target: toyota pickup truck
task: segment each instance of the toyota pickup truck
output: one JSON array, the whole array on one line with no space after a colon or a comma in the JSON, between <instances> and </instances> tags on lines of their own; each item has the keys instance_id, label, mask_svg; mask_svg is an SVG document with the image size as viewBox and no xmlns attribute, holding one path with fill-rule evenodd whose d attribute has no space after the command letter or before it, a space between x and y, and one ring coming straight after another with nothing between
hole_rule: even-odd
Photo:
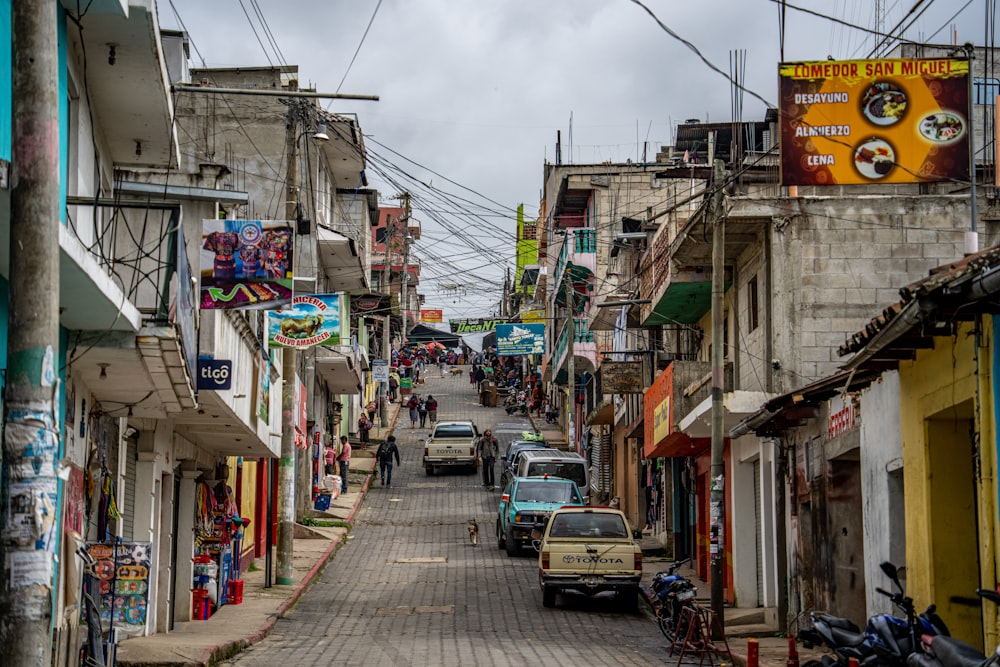
<instances>
[{"instance_id":1,"label":"toyota pickup truck","mask_svg":"<svg viewBox=\"0 0 1000 667\"><path fill-rule=\"evenodd\" d=\"M538 552L539 581L544 607L554 607L557 593L568 591L578 591L589 596L608 591L614 592L625 609L634 609L637 604L642 570L642 552L635 540L626 517L620 510L602 507L563 507L553 512L543 527L536 528Z\"/></svg>"},{"instance_id":2,"label":"toyota pickup truck","mask_svg":"<svg viewBox=\"0 0 1000 667\"><path fill-rule=\"evenodd\" d=\"M480 436L476 425L471 421L441 421L436 424L430 436L425 442L423 458L423 465L427 475L432 475L438 470L449 467L461 467L472 473L477 471L476 445Z\"/></svg>"}]
</instances>

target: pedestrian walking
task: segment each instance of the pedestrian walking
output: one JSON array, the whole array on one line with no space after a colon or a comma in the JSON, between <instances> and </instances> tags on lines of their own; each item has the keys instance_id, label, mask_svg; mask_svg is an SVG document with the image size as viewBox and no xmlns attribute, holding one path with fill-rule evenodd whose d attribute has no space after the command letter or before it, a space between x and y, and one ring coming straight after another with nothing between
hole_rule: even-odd
<instances>
[{"instance_id":1,"label":"pedestrian walking","mask_svg":"<svg viewBox=\"0 0 1000 667\"><path fill-rule=\"evenodd\" d=\"M426 406L430 422L433 425L437 420L438 404L432 395L428 395L426 402Z\"/></svg>"},{"instance_id":2,"label":"pedestrian walking","mask_svg":"<svg viewBox=\"0 0 1000 667\"><path fill-rule=\"evenodd\" d=\"M374 400L370 401L366 407L366 411L370 422L374 423L376 411L377 411L377 401L373 399Z\"/></svg>"},{"instance_id":3,"label":"pedestrian walking","mask_svg":"<svg viewBox=\"0 0 1000 667\"><path fill-rule=\"evenodd\" d=\"M359 415L358 426L359 441L363 449L369 442L369 432L372 427L372 423L365 414Z\"/></svg>"},{"instance_id":4,"label":"pedestrian walking","mask_svg":"<svg viewBox=\"0 0 1000 667\"><path fill-rule=\"evenodd\" d=\"M390 374L388 382L388 400L390 404L395 401L399 384L397 379L395 375Z\"/></svg>"},{"instance_id":5,"label":"pedestrian walking","mask_svg":"<svg viewBox=\"0 0 1000 667\"><path fill-rule=\"evenodd\" d=\"M480 438L477 444L476 451L478 459L482 466L483 485L487 490L491 490L495 488L494 470L495 461L499 455L499 445L491 430L487 429Z\"/></svg>"},{"instance_id":6,"label":"pedestrian walking","mask_svg":"<svg viewBox=\"0 0 1000 667\"><path fill-rule=\"evenodd\" d=\"M343 434L340 438L341 444L341 451L337 459L339 466L341 481L341 493L347 493L348 489L348 475L352 450L347 436Z\"/></svg>"},{"instance_id":7,"label":"pedestrian walking","mask_svg":"<svg viewBox=\"0 0 1000 667\"><path fill-rule=\"evenodd\" d=\"M419 403L418 399L416 395L412 395L405 406L409 409L409 416L411 423L411 429L415 428L419 417L418 407Z\"/></svg>"},{"instance_id":8,"label":"pedestrian walking","mask_svg":"<svg viewBox=\"0 0 1000 667\"><path fill-rule=\"evenodd\" d=\"M442 378L446 376L447 367L448 365L447 359L442 353L438 358L438 362L440 374Z\"/></svg>"},{"instance_id":9,"label":"pedestrian walking","mask_svg":"<svg viewBox=\"0 0 1000 667\"><path fill-rule=\"evenodd\" d=\"M396 439L394 435L390 435L379 447L376 454L377 461L379 466L380 482L383 486L391 487L391 483L393 464L392 458L395 457L395 461L396 465L400 465L400 460L398 447L396 443Z\"/></svg>"},{"instance_id":10,"label":"pedestrian walking","mask_svg":"<svg viewBox=\"0 0 1000 667\"><path fill-rule=\"evenodd\" d=\"M417 408L419 419L419 424L420 428L425 428L425 425L428 413L427 402L423 399L419 399Z\"/></svg>"}]
</instances>

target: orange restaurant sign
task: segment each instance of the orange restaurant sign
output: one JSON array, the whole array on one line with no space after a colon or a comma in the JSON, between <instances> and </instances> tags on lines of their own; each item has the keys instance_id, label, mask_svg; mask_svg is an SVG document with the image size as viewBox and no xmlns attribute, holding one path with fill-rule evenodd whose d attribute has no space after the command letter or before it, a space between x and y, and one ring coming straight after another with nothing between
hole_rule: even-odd
<instances>
[{"instance_id":1,"label":"orange restaurant sign","mask_svg":"<svg viewBox=\"0 0 1000 667\"><path fill-rule=\"evenodd\" d=\"M953 179L963 181L969 178L969 61L943 58L797 62L779 64L781 174L783 185L826 185L927 182Z\"/></svg>"},{"instance_id":2,"label":"orange restaurant sign","mask_svg":"<svg viewBox=\"0 0 1000 667\"><path fill-rule=\"evenodd\" d=\"M443 310L439 309L422 309L420 312L421 322L434 322L439 323L443 321Z\"/></svg>"}]
</instances>

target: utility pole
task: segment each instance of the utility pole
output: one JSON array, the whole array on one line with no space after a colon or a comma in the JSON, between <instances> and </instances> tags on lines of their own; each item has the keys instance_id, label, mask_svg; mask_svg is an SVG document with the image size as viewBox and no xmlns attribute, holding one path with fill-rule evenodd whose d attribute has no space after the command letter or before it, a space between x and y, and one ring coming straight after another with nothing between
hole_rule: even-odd
<instances>
[{"instance_id":1,"label":"utility pole","mask_svg":"<svg viewBox=\"0 0 1000 667\"><path fill-rule=\"evenodd\" d=\"M294 441L296 410L295 402L297 355L294 348L283 348L282 353L282 421L281 454L279 461L279 475L277 572L276 581L278 585L290 585L294 583L293 555L294 551L296 454ZM286 127L286 152L288 156L286 176L286 220L296 220L298 197L297 140L298 99L289 99ZM290 82L289 89L297 89L296 82Z\"/></svg>"},{"instance_id":2,"label":"utility pole","mask_svg":"<svg viewBox=\"0 0 1000 667\"><path fill-rule=\"evenodd\" d=\"M391 276L392 242L396 223L390 220L386 220L386 230L384 240L385 247L382 284L382 290L391 303ZM391 306L384 319L384 324L382 344L382 355L391 369ZM382 396L379 413L381 426L385 428L388 423L388 383L383 386L381 382L379 391Z\"/></svg>"},{"instance_id":3,"label":"utility pole","mask_svg":"<svg viewBox=\"0 0 1000 667\"><path fill-rule=\"evenodd\" d=\"M710 212L713 224L712 311L712 373L711 396L711 462L710 487L710 544L711 608L724 628L724 610L723 606L725 551L725 516L724 489L725 485L723 392L724 388L724 306L725 236L724 191L726 175L724 161L716 159L714 163L713 187L714 191L711 197Z\"/></svg>"},{"instance_id":4,"label":"utility pole","mask_svg":"<svg viewBox=\"0 0 1000 667\"><path fill-rule=\"evenodd\" d=\"M56 461L62 456L55 411L59 341L59 243L59 182L58 59L56 2L14 2L12 7L13 59L13 138L10 240L10 275L7 384L4 404L3 473L0 557L5 572L0 589L0 639L6 664L42 667L50 663L56 536L62 533L57 502ZM17 519L10 513L19 506Z\"/></svg>"},{"instance_id":5,"label":"utility pole","mask_svg":"<svg viewBox=\"0 0 1000 667\"><path fill-rule=\"evenodd\" d=\"M400 308L402 316L401 345L406 342L407 330L407 311L409 303L408 290L409 275L408 270L408 262L411 237L408 230L411 212L410 199L410 194L407 192L403 194L404 200L404 227L403 232L404 254L403 259L401 287Z\"/></svg>"},{"instance_id":6,"label":"utility pole","mask_svg":"<svg viewBox=\"0 0 1000 667\"><path fill-rule=\"evenodd\" d=\"M575 366L575 303L571 269L567 263L564 273L564 289L566 289L566 300L569 317L568 343L567 348L568 361L567 372L568 377L569 403L567 411L567 430L570 441L569 443L572 450L580 453L580 449L577 444L575 416L576 411ZM568 233L565 242L570 242ZM568 276L569 281L565 282Z\"/></svg>"}]
</instances>

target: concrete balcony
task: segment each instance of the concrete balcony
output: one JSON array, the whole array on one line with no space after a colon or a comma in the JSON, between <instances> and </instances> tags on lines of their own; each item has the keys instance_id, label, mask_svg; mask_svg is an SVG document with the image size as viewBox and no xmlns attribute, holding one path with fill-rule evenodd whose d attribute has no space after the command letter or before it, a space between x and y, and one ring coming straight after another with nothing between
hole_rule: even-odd
<instances>
[{"instance_id":1,"label":"concrete balcony","mask_svg":"<svg viewBox=\"0 0 1000 667\"><path fill-rule=\"evenodd\" d=\"M572 282L581 282L594 274L596 270L596 255L597 235L595 229L585 228L583 229L568 229L557 260L554 274L555 284L560 285L569 268L569 275Z\"/></svg>"},{"instance_id":2,"label":"concrete balcony","mask_svg":"<svg viewBox=\"0 0 1000 667\"><path fill-rule=\"evenodd\" d=\"M552 357L554 361L553 374L557 382L566 377L569 347L569 343L572 335L573 347L573 353L577 360L577 366L575 370L578 373L585 371L594 372L598 367L597 348L594 335L587 327L587 317L578 317L564 322L557 339Z\"/></svg>"}]
</instances>

